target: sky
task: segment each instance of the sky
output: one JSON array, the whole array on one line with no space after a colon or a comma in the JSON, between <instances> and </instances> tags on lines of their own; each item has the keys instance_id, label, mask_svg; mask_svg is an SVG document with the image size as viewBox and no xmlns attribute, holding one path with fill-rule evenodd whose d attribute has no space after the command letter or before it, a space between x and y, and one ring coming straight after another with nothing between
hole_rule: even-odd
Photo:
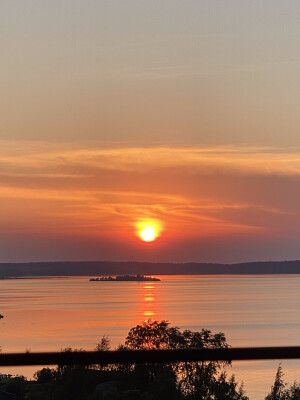
<instances>
[{"instance_id":1,"label":"sky","mask_svg":"<svg viewBox=\"0 0 300 400\"><path fill-rule=\"evenodd\" d=\"M15 262L69 260L125 260L185 262L230 262L299 259L300 215L300 84L299 67L300 5L298 1L176 0L145 1L87 0L18 1L2 0L0 6L0 37L1 55L0 80L0 262ZM156 241L144 244L136 234L137 223L150 220L159 223L160 234Z\"/></svg>"}]
</instances>

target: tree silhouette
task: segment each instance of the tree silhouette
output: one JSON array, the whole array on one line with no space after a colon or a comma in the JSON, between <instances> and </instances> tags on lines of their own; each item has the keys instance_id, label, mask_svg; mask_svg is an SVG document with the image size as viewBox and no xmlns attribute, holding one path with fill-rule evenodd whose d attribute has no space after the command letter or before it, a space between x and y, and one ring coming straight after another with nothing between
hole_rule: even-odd
<instances>
[{"instance_id":1,"label":"tree silhouette","mask_svg":"<svg viewBox=\"0 0 300 400\"><path fill-rule=\"evenodd\" d=\"M164 368L172 369L175 376L178 390L186 399L201 399L205 400L222 399L229 399L244 400L248 399L242 388L238 389L234 377L227 379L227 375L224 367L231 362L213 362L184 362L168 364ZM133 328L129 332L125 342L125 347L129 349L192 349L215 348L227 348L228 345L224 334L220 332L215 334L206 329L196 332L189 330L180 331L179 327L169 327L169 322L164 320L158 321L147 320ZM155 375L155 369L153 365L147 367L149 370L149 374Z\"/></svg>"},{"instance_id":2,"label":"tree silhouette","mask_svg":"<svg viewBox=\"0 0 300 400\"><path fill-rule=\"evenodd\" d=\"M286 388L287 384L284 382L283 378L284 374L280 363L279 365L276 374L274 383L271 388L271 392L265 397L265 400L300 400L300 384L296 382L295 382L288 388Z\"/></svg>"},{"instance_id":3,"label":"tree silhouette","mask_svg":"<svg viewBox=\"0 0 300 400\"><path fill-rule=\"evenodd\" d=\"M282 369L281 364L279 364L276 374L274 383L271 389L271 392L266 396L265 400L279 400L283 399L283 393L285 386L285 384L283 380L283 374L284 376Z\"/></svg>"},{"instance_id":4,"label":"tree silhouette","mask_svg":"<svg viewBox=\"0 0 300 400\"><path fill-rule=\"evenodd\" d=\"M9 378L0 382L0 389L14 393L22 400L92 400L101 398L111 400L248 400L241 385L239 388L234 376L227 376L226 367L231 363L225 362L175 362L171 363L158 363L89 365L60 365L54 369L44 368L34 375L35 381L29 382L24 379ZM118 347L119 350L162 349L183 349L224 348L228 347L224 333L213 333L209 330L205 329L195 332L190 330L181 331L178 327L171 327L168 321L157 321L147 320L129 330L124 345ZM300 387L296 384L287 391L281 392L292 396L289 397L268 397L267 400L300 400ZM103 336L97 346L97 351L110 350L110 344L107 336ZM277 376L275 393L279 394L282 383L282 372L280 368ZM67 352L78 352L83 350L68 348L61 350Z\"/></svg>"}]
</instances>

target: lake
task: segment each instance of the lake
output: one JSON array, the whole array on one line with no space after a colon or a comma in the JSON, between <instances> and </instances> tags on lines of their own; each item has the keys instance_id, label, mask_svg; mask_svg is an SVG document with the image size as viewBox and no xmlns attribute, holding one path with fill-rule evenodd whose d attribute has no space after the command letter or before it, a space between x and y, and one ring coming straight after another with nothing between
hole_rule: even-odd
<instances>
[{"instance_id":1,"label":"lake","mask_svg":"<svg viewBox=\"0 0 300 400\"><path fill-rule=\"evenodd\" d=\"M165 319L182 329L199 330L206 327L214 332L225 332L228 343L232 346L261 346L300 345L300 275L251 275L246 276L202 275L189 276L185 275L176 276L160 276L161 282L90 282L88 277L46 278L6 280L0 280L1 307L0 312L5 317L0 321L1 337L0 343L3 352L46 351L56 351L68 347L93 350L103 334L109 335L113 347L124 342L128 330L143 320L150 318L160 320ZM243 380L245 389L251 400L264 399L273 381L279 361L261 361L259 362L236 362L228 372L235 374L239 382ZM300 380L300 361L282 361L286 381ZM21 367L19 368L1 368L2 373L22 373L29 378L38 367Z\"/></svg>"}]
</instances>

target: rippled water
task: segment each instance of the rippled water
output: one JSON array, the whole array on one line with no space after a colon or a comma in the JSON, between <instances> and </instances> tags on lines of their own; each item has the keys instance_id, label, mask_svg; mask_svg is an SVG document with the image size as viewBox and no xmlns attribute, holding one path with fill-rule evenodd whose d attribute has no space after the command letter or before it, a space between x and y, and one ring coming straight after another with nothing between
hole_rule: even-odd
<instances>
[{"instance_id":1,"label":"rippled water","mask_svg":"<svg viewBox=\"0 0 300 400\"><path fill-rule=\"evenodd\" d=\"M300 275L249 276L218 276L161 276L161 282L90 282L87 277L5 280L0 281L1 314L6 317L0 321L1 337L0 342L3 352L59 350L66 347L93 349L103 334L109 335L113 346L123 343L129 328L146 319L166 319L183 329L197 330L203 328L224 332L230 345L235 346L255 346L300 345ZM263 362L236 362L230 372L234 372L239 382L243 379L247 393L252 400L263 399L273 382L278 362L273 360ZM300 361L286 361L282 362L286 381L300 380ZM23 373L29 377L32 373L32 368L14 368L13 372ZM2 372L12 371L6 367Z\"/></svg>"}]
</instances>

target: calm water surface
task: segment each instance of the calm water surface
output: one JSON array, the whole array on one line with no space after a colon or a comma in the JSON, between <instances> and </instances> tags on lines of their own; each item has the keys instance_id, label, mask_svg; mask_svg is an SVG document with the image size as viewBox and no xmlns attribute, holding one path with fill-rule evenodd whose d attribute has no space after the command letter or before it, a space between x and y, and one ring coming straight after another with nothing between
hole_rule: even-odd
<instances>
[{"instance_id":1,"label":"calm water surface","mask_svg":"<svg viewBox=\"0 0 300 400\"><path fill-rule=\"evenodd\" d=\"M87 277L11 280L0 280L1 313L6 317L0 321L2 352L26 351L55 351L67 347L93 349L103 334L109 335L113 346L123 343L129 329L145 319L166 319L182 329L198 330L205 327L215 332L225 332L229 344L233 346L255 346L300 345L300 275L249 276L198 276L161 276L161 282L90 282ZM229 372L235 373L238 381L244 381L246 391L252 400L263 399L273 382L278 362L274 361L264 362L236 362ZM300 361L283 361L283 367L286 380L292 383L295 379L300 381ZM32 368L6 369L1 372L21 372L28 376L32 375Z\"/></svg>"}]
</instances>

